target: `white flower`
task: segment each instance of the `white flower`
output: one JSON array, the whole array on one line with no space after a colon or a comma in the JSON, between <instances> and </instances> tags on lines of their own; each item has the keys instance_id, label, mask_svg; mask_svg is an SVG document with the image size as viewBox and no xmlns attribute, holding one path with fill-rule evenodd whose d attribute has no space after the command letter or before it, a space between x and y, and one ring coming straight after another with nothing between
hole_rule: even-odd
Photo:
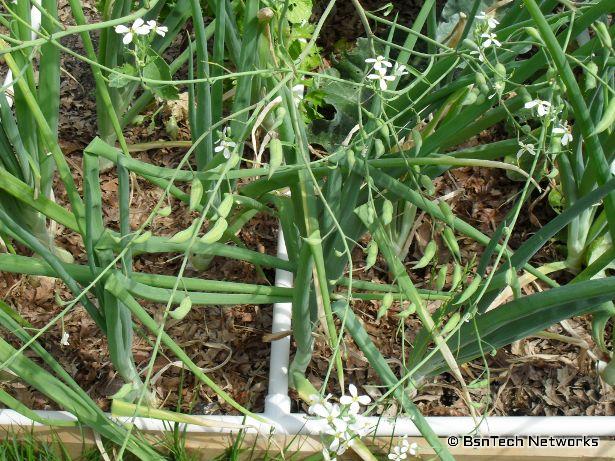
<instances>
[{"instance_id":1,"label":"white flower","mask_svg":"<svg viewBox=\"0 0 615 461\"><path fill-rule=\"evenodd\" d=\"M524 106L527 110L536 107L536 111L538 115L542 117L548 114L551 104L550 102L538 99L526 102Z\"/></svg>"},{"instance_id":2,"label":"white flower","mask_svg":"<svg viewBox=\"0 0 615 461\"><path fill-rule=\"evenodd\" d=\"M528 153L534 156L536 155L535 146L532 144L527 144L520 142L519 143L520 148L518 151L516 155L518 160L524 153Z\"/></svg>"},{"instance_id":3,"label":"white flower","mask_svg":"<svg viewBox=\"0 0 615 461\"><path fill-rule=\"evenodd\" d=\"M395 63L393 70L393 75L397 76L395 77L400 77L409 73L406 69L406 66L402 64Z\"/></svg>"},{"instance_id":4,"label":"white flower","mask_svg":"<svg viewBox=\"0 0 615 461\"><path fill-rule=\"evenodd\" d=\"M124 25L119 25L115 27L115 32L123 35L122 41L126 46L132 42L134 35L145 35L149 34L150 30L150 26L144 23L143 19L137 18L134 22L132 26L129 28Z\"/></svg>"},{"instance_id":5,"label":"white flower","mask_svg":"<svg viewBox=\"0 0 615 461\"><path fill-rule=\"evenodd\" d=\"M367 419L360 417L360 415L354 415L354 422L348 425L348 429L354 433L360 438L363 437L371 432L373 427L368 421Z\"/></svg>"},{"instance_id":6,"label":"white flower","mask_svg":"<svg viewBox=\"0 0 615 461\"><path fill-rule=\"evenodd\" d=\"M155 20L148 20L147 24L150 30L163 37L165 36L168 31L168 27L164 26L158 26Z\"/></svg>"},{"instance_id":7,"label":"white flower","mask_svg":"<svg viewBox=\"0 0 615 461\"><path fill-rule=\"evenodd\" d=\"M380 55L375 58L369 58L364 61L367 63L373 64L373 68L376 70L380 71L382 70L386 71L387 66L388 68L392 67L392 64L388 61L381 55Z\"/></svg>"},{"instance_id":8,"label":"white flower","mask_svg":"<svg viewBox=\"0 0 615 461\"><path fill-rule=\"evenodd\" d=\"M68 346L69 344L69 340L68 342L69 337L69 333L67 332L63 332L62 337L60 341L60 345L64 346Z\"/></svg>"},{"instance_id":9,"label":"white flower","mask_svg":"<svg viewBox=\"0 0 615 461\"><path fill-rule=\"evenodd\" d=\"M351 414L357 414L359 411L361 405L368 405L371 401L370 397L366 395L358 395L358 390L354 384L349 384L349 391L350 395L343 395L340 399L340 403L343 405L349 405L350 409L349 410Z\"/></svg>"},{"instance_id":10,"label":"white flower","mask_svg":"<svg viewBox=\"0 0 615 461\"><path fill-rule=\"evenodd\" d=\"M406 450L401 446L394 446L392 450L390 454L389 452L388 458L393 461L401 461L406 459L407 457L407 452L406 454L407 448Z\"/></svg>"},{"instance_id":11,"label":"white flower","mask_svg":"<svg viewBox=\"0 0 615 461\"><path fill-rule=\"evenodd\" d=\"M328 394L327 396L323 397L319 396L321 395L314 394L309 397L309 401L310 405L308 409L308 413L312 414L316 414L315 411L315 407L319 405L332 405L327 401L331 398L332 394Z\"/></svg>"},{"instance_id":12,"label":"white flower","mask_svg":"<svg viewBox=\"0 0 615 461\"><path fill-rule=\"evenodd\" d=\"M567 124L564 121L564 124L556 127L552 130L553 134L557 135L561 135L561 145L564 146L568 145L573 139L573 137L568 128Z\"/></svg>"},{"instance_id":13,"label":"white flower","mask_svg":"<svg viewBox=\"0 0 615 461\"><path fill-rule=\"evenodd\" d=\"M230 139L227 135L227 128L225 128L222 133L221 137L216 143L217 145L214 150L217 154L222 151L225 158L228 159L231 157L231 150L236 147L236 143Z\"/></svg>"},{"instance_id":14,"label":"white flower","mask_svg":"<svg viewBox=\"0 0 615 461\"><path fill-rule=\"evenodd\" d=\"M418 452L418 446L416 443L408 444L407 436L403 436L400 442L397 446L393 447L392 452L388 456L389 459L395 461L400 461L406 459L408 452L411 456L415 456Z\"/></svg>"},{"instance_id":15,"label":"white flower","mask_svg":"<svg viewBox=\"0 0 615 461\"><path fill-rule=\"evenodd\" d=\"M485 39L481 45L485 48L491 47L489 46L499 47L502 45L500 41L498 41L497 36L495 33L488 32L486 33L481 34L481 37Z\"/></svg>"},{"instance_id":16,"label":"white flower","mask_svg":"<svg viewBox=\"0 0 615 461\"><path fill-rule=\"evenodd\" d=\"M312 400L314 403L308 408L308 412L313 415L317 416L326 420L330 424L334 424L334 421L338 419L341 415L341 410L339 405L330 403L328 400L331 396L331 393L322 399L315 396L316 400Z\"/></svg>"},{"instance_id":17,"label":"white flower","mask_svg":"<svg viewBox=\"0 0 615 461\"><path fill-rule=\"evenodd\" d=\"M326 433L334 437L329 445L329 450L339 455L344 453L348 447L352 439L352 435L347 431L348 428L346 423L342 421L337 420L330 428L326 430Z\"/></svg>"},{"instance_id":18,"label":"white flower","mask_svg":"<svg viewBox=\"0 0 615 461\"><path fill-rule=\"evenodd\" d=\"M482 21L486 21L489 29L493 29L497 27L499 25L499 21L492 17L487 15L483 10L476 15L476 19L478 19Z\"/></svg>"},{"instance_id":19,"label":"white flower","mask_svg":"<svg viewBox=\"0 0 615 461\"><path fill-rule=\"evenodd\" d=\"M388 82L395 80L395 76L390 76L386 75L386 69L377 69L377 73L370 74L366 77L369 79L378 81L380 88L383 91L387 89Z\"/></svg>"}]
</instances>

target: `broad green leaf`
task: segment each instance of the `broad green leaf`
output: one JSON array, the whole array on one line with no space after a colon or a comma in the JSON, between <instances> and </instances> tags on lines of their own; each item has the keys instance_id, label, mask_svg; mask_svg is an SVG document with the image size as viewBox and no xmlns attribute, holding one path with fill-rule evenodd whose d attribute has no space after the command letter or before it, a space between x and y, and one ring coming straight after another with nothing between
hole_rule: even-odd
<instances>
[{"instance_id":1,"label":"broad green leaf","mask_svg":"<svg viewBox=\"0 0 615 461\"><path fill-rule=\"evenodd\" d=\"M286 19L291 23L296 24L300 24L309 20L312 13L312 0L290 0L288 3L288 10L286 14Z\"/></svg>"},{"instance_id":2,"label":"broad green leaf","mask_svg":"<svg viewBox=\"0 0 615 461\"><path fill-rule=\"evenodd\" d=\"M120 73L110 73L109 78L109 86L112 88L121 88L133 82L133 81L125 77L130 76L134 77L137 76L137 72L135 68L132 64L126 63L121 66L114 68L114 72L115 71Z\"/></svg>"},{"instance_id":3,"label":"broad green leaf","mask_svg":"<svg viewBox=\"0 0 615 461\"><path fill-rule=\"evenodd\" d=\"M168 81L172 81L172 75L168 64L161 58L156 56L147 63L143 69L143 77L151 80ZM146 87L152 90L159 97L166 100L175 100L180 98L176 87L170 84L164 84L146 83Z\"/></svg>"}]
</instances>

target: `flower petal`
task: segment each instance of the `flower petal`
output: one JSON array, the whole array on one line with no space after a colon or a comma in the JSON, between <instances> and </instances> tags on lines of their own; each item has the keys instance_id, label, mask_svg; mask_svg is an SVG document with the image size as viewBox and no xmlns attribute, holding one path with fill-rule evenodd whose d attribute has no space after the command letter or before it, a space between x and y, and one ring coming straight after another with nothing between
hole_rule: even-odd
<instances>
[{"instance_id":1,"label":"flower petal","mask_svg":"<svg viewBox=\"0 0 615 461\"><path fill-rule=\"evenodd\" d=\"M357 387L353 384L349 384L348 390L352 397L357 397L358 393Z\"/></svg>"}]
</instances>

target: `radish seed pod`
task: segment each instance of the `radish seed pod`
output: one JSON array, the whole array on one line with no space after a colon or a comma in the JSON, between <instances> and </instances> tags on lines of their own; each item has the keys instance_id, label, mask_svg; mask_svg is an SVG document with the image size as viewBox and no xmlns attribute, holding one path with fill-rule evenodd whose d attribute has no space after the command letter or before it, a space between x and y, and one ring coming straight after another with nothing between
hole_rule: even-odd
<instances>
[{"instance_id":1,"label":"radish seed pod","mask_svg":"<svg viewBox=\"0 0 615 461\"><path fill-rule=\"evenodd\" d=\"M378 252L378 246L375 240L371 240L368 245L367 248L367 253L366 262L364 270L367 270L372 267L375 263L377 258Z\"/></svg>"},{"instance_id":2,"label":"radish seed pod","mask_svg":"<svg viewBox=\"0 0 615 461\"><path fill-rule=\"evenodd\" d=\"M382 209L382 221L384 226L388 225L392 222L393 212L393 205L391 201L387 199L385 199Z\"/></svg>"},{"instance_id":3,"label":"radish seed pod","mask_svg":"<svg viewBox=\"0 0 615 461\"><path fill-rule=\"evenodd\" d=\"M192 300L188 297L184 297L177 308L171 311L169 311L169 315L176 320L180 320L184 318L188 314L192 307Z\"/></svg>"},{"instance_id":4,"label":"radish seed pod","mask_svg":"<svg viewBox=\"0 0 615 461\"><path fill-rule=\"evenodd\" d=\"M196 219L189 227L183 230L178 232L169 238L169 242L176 243L183 243L187 241L193 234L195 230L197 223Z\"/></svg>"},{"instance_id":5,"label":"radish seed pod","mask_svg":"<svg viewBox=\"0 0 615 461\"><path fill-rule=\"evenodd\" d=\"M412 269L419 269L424 267L428 265L434 257L436 252L437 246L435 241L433 239L426 245L423 256Z\"/></svg>"},{"instance_id":6,"label":"radish seed pod","mask_svg":"<svg viewBox=\"0 0 615 461\"><path fill-rule=\"evenodd\" d=\"M215 243L221 239L228 226L228 223L225 218L220 217L218 220L216 220L212 228L205 234L200 238L200 242L207 244Z\"/></svg>"},{"instance_id":7,"label":"radish seed pod","mask_svg":"<svg viewBox=\"0 0 615 461\"><path fill-rule=\"evenodd\" d=\"M281 141L277 138L272 138L269 143L270 158L269 163L269 167L268 178L271 178L275 171L279 168L282 163L283 159L283 147Z\"/></svg>"},{"instance_id":8,"label":"radish seed pod","mask_svg":"<svg viewBox=\"0 0 615 461\"><path fill-rule=\"evenodd\" d=\"M195 210L200 203L203 195L203 184L198 178L194 178L191 184L191 187L189 205L189 210Z\"/></svg>"}]
</instances>

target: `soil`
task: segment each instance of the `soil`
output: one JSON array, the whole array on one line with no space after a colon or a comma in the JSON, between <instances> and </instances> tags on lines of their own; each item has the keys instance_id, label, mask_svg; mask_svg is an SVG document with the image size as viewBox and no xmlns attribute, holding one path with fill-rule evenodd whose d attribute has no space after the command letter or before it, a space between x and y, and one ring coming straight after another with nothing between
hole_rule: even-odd
<instances>
[{"instance_id":1,"label":"soil","mask_svg":"<svg viewBox=\"0 0 615 461\"><path fill-rule=\"evenodd\" d=\"M497 415L615 415L615 392L598 377L587 352L571 344L531 337L502 349L489 362L491 377L490 387L472 390L474 401L485 403L481 410ZM262 340L271 327L271 306L243 306L194 308L183 321L168 321L166 330L196 363L241 404L254 411L262 411L268 373L269 344ZM82 308L76 308L64 318L64 328L69 334L69 346L59 346L63 326L55 324L40 338L41 344L50 351L102 408L108 409L110 396L122 385L110 364L105 340ZM457 214L486 233L491 233L507 212L519 186L499 170L460 168L446 174L438 183L438 195L456 192L452 205ZM90 68L72 57L64 57L63 66L60 136L63 149L80 185L82 148L95 136L96 114ZM59 310L55 296L70 300L69 292L62 283L49 278L1 273L0 278L0 298L14 307L37 328L42 328ZM166 407L196 414L235 413L209 389L197 384L190 373L171 367L153 386ZM353 308L361 317L369 334L395 370L399 370L402 355L400 330L411 338L419 323L413 316L402 323L392 313L376 321L378 304L374 302L355 302ZM447 373L425 384L415 399L425 415L466 415L469 411L461 399L458 385ZM216 257L207 271L188 270L188 276L246 282L274 283L274 271L265 271L266 281L251 264ZM350 42L364 31L349 2L339 2L321 37L321 47L332 51L340 38ZM241 231L240 238L248 248L275 255L277 224L270 216L262 214L252 219ZM382 389L365 383L377 383L378 379L352 341L345 339L346 377L377 398ZM540 199L531 210L524 208L511 245L516 247L553 215L545 199ZM137 178L133 185L132 226L136 228L149 213L160 196L160 190ZM135 259L135 271L176 275L180 262L173 255L142 255ZM117 228L117 178L113 169L101 176L106 226ZM191 215L185 207L173 201L173 212L168 218L156 217L151 230L158 235L170 235L184 228ZM591 350L595 350L589 318L581 317L553 327L550 331L569 335L573 332L588 343ZM309 379L318 387L329 365L329 353L322 341L317 341L314 358L308 370ZM18 383L10 383L10 390L25 404L36 409L53 409L53 405L37 392ZM135 154L140 159L157 165L174 166L186 151L161 149ZM80 236L65 229L58 229L57 243L71 252L78 263L86 262ZM135 337L134 356L140 370L150 361L152 335L141 332ZM130 143L169 138L163 130L151 132L143 125L126 130ZM431 225L426 218L420 227L406 262L409 266L422 252ZM371 270L355 274L358 278L389 284L384 262L380 260ZM480 255L481 247L467 238L459 240L464 260ZM475 361L462 368L466 380L471 381L482 373L485 364ZM537 257L536 262L559 260L558 247L548 245ZM396 1L408 23L418 9L417 3ZM163 348L154 365L155 374L174 360ZM417 283L429 285L429 274L412 271ZM186 121L180 123L179 139L190 139ZM161 307L150 303L142 303L153 316L159 315ZM383 414L396 414L395 404L386 404L380 409ZM79 50L80 40L71 36L64 45ZM375 0L361 4L373 10L384 3ZM67 203L62 188L57 187L57 201ZM86 14L94 19L96 11L85 1ZM482 133L474 142L479 142L498 133ZM65 19L69 17L65 2L61 2ZM356 251L357 264L361 264L362 252ZM539 290L541 285L533 285L527 290ZM295 410L304 406L295 400Z\"/></svg>"}]
</instances>

